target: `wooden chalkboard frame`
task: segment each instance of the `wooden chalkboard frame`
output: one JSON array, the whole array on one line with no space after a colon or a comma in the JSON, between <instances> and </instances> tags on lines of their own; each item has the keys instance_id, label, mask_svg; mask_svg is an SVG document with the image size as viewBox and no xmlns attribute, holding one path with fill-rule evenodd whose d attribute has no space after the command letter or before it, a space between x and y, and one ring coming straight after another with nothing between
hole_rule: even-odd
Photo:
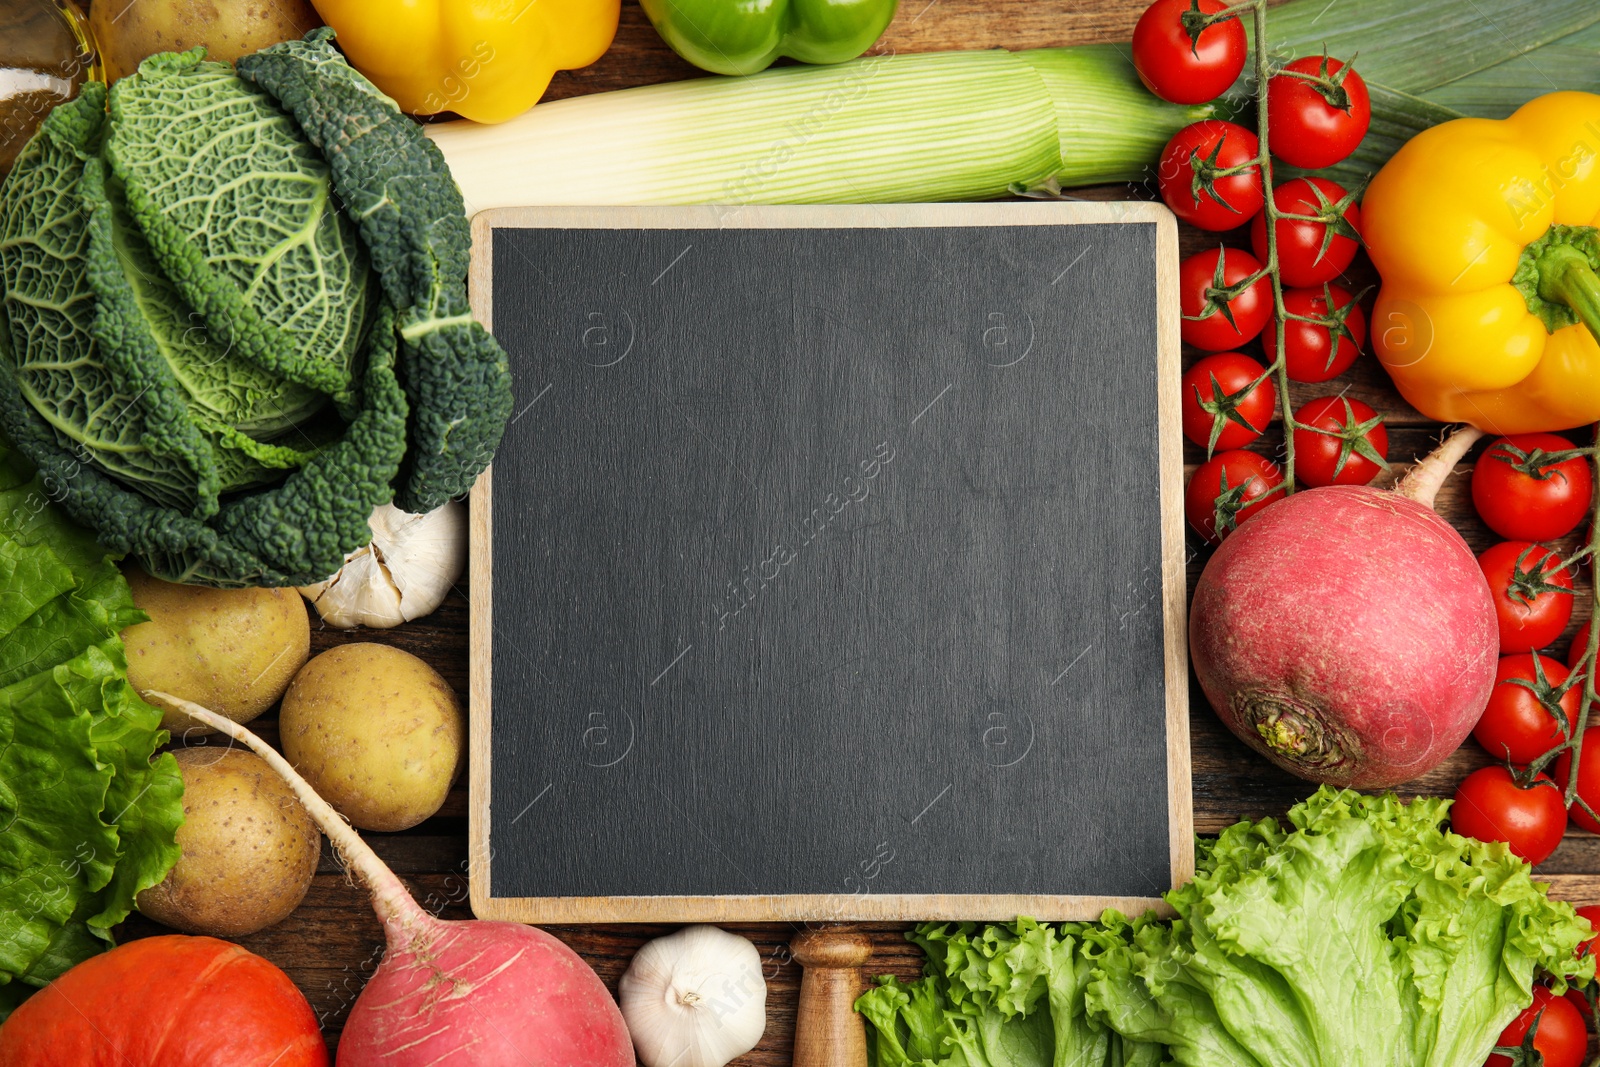
<instances>
[{"instance_id":1,"label":"wooden chalkboard frame","mask_svg":"<svg viewBox=\"0 0 1600 1067\"><path fill-rule=\"evenodd\" d=\"M1187 656L1186 561L1183 508L1177 227L1173 214L1154 202L1079 202L845 206L549 207L504 208L481 212L472 219L471 304L475 317L493 330L492 273L494 230L523 228L672 229L809 227L814 228L1147 224L1156 226L1156 259L1159 457L1161 485L1162 600L1164 629L1170 870L1174 887L1192 878L1195 869ZM723 896L491 897L491 796L492 468L482 474L470 495L470 676L469 884L471 908L480 919L529 923L633 922L1007 920L1023 914L1044 921L1093 920L1109 907L1134 915L1149 909L1171 914L1160 898L1037 894L816 894Z\"/></svg>"}]
</instances>

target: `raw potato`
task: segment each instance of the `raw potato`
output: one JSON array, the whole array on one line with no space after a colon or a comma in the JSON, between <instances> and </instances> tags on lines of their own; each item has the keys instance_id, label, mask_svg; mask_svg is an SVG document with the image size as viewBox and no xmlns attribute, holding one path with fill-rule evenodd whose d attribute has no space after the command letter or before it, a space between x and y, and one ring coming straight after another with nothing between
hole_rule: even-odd
<instances>
[{"instance_id":1,"label":"raw potato","mask_svg":"<svg viewBox=\"0 0 1600 1067\"><path fill-rule=\"evenodd\" d=\"M228 937L248 935L279 923L300 904L313 880L320 852L321 833L286 783L259 757L245 750L219 747L195 747L174 752L184 780L184 821L176 836L183 855L161 883L138 894L137 908L150 919L188 933Z\"/></svg>"},{"instance_id":2,"label":"raw potato","mask_svg":"<svg viewBox=\"0 0 1600 1067\"><path fill-rule=\"evenodd\" d=\"M96 0L89 20L100 49L108 83L134 72L142 59L159 52L186 50L204 44L209 59L230 62L281 41L298 38L323 23L307 0Z\"/></svg>"},{"instance_id":3,"label":"raw potato","mask_svg":"<svg viewBox=\"0 0 1600 1067\"><path fill-rule=\"evenodd\" d=\"M462 763L465 724L458 700L444 679L423 661L401 650L377 643L349 643L322 653L301 669L285 695L279 719L280 744L287 759L335 809L361 830L397 831L416 825L435 813L442 805Z\"/></svg>"},{"instance_id":4,"label":"raw potato","mask_svg":"<svg viewBox=\"0 0 1600 1067\"><path fill-rule=\"evenodd\" d=\"M294 589L218 589L170 584L130 568L127 574L135 604L150 616L150 621L127 628L122 635L127 650L129 680L137 691L158 690L192 701L240 723L250 722L277 701L309 656L310 630L308 612ZM179 713L167 709L162 726L181 737L209 732Z\"/></svg>"}]
</instances>

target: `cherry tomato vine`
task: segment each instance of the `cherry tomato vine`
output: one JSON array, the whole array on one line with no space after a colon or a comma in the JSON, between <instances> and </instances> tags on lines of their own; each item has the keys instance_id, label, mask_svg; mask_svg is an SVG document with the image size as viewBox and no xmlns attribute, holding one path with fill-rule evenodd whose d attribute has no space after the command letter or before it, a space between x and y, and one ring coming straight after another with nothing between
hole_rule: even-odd
<instances>
[{"instance_id":1,"label":"cherry tomato vine","mask_svg":"<svg viewBox=\"0 0 1600 1067\"><path fill-rule=\"evenodd\" d=\"M1213 376L1208 392L1196 387L1193 417L1214 419L1208 433L1188 435L1207 446L1208 465L1231 464L1222 474L1213 522L1196 525L1209 540L1223 536L1246 516L1239 509L1257 510L1319 479L1297 469L1297 437L1303 450L1319 433L1333 439L1317 451L1319 463L1338 478L1355 456L1372 464L1372 473L1389 465L1365 434L1382 430L1381 419L1349 410L1342 419L1327 417L1336 397L1294 408L1290 387L1293 356L1290 331L1326 330L1330 370L1346 337L1360 347L1349 320L1364 292L1347 297L1328 277L1312 274L1316 285L1297 289L1285 283L1282 242L1289 239L1293 274L1304 260L1320 272L1333 265L1322 260L1338 244L1337 275L1355 252L1358 189L1346 192L1324 178L1305 177L1281 199L1274 179L1273 90L1318 95L1334 113L1342 109L1364 124L1366 89L1350 63L1323 57L1302 59L1275 69L1267 48L1267 0L1244 0L1221 8L1209 0L1191 0L1181 19L1192 40L1208 27L1248 17L1253 21L1256 119L1254 158L1232 156L1223 167L1214 143L1173 141L1182 150L1168 155L1162 176L1162 190L1182 189L1196 206L1221 204L1214 187L1222 180L1247 176L1259 182L1261 208L1251 223L1252 254L1226 249L1192 258L1190 288L1199 290L1198 307L1185 306L1186 339L1207 349L1236 348L1267 328L1271 336L1261 338L1268 362L1253 378L1224 386ZM1564 808L1600 827L1600 814L1580 792L1585 734L1600 700L1600 627L1592 624L1579 635L1585 646L1569 654L1570 674L1552 684L1534 652L1534 678L1507 680L1528 690L1557 726L1560 741L1525 766L1504 765L1520 788L1559 788ZM1510 601L1528 605L1537 595L1576 596L1576 589L1549 579L1558 571L1576 578L1583 563L1600 563L1600 428L1591 447L1555 451L1497 441L1479 463L1504 463L1532 479L1546 478L1549 467L1579 459L1590 469L1588 511L1593 518L1584 544L1568 557L1528 563L1538 552L1523 552L1512 569ZM1259 412L1263 388L1270 388L1284 428L1284 462L1246 484L1230 484L1226 471L1243 466L1238 450L1211 457L1226 431L1237 450L1241 430L1259 432L1258 418L1246 421L1237 412L1248 402ZM1600 582L1588 585L1595 616L1600 619ZM1270 316L1263 325L1259 318L1265 287L1270 287ZM1176 161L1192 169L1192 182L1171 171ZM1300 148L1279 157L1314 164ZM1343 128L1343 157L1354 144ZM1576 689L1576 715L1568 711ZM1555 772L1564 781L1552 782L1546 772ZM1229 261L1241 258L1247 271Z\"/></svg>"},{"instance_id":2,"label":"cherry tomato vine","mask_svg":"<svg viewBox=\"0 0 1600 1067\"><path fill-rule=\"evenodd\" d=\"M1308 485L1365 482L1386 467L1387 434L1377 413L1340 395L1294 406L1290 381L1324 381L1344 371L1363 337L1359 299L1334 284L1360 244L1358 190L1311 175L1278 187L1274 179L1274 133L1285 139L1277 158L1309 170L1346 158L1360 140L1370 118L1367 90L1353 63L1324 55L1275 64L1267 47L1267 0L1157 0L1141 19L1133 60L1146 84L1165 99L1191 101L1201 86L1210 92L1240 73L1244 18L1254 26L1255 131L1212 119L1178 132L1164 153L1157 187L1175 213L1204 229L1225 230L1249 216L1251 252L1225 247L1191 256L1180 267L1185 341L1211 353L1185 377L1185 436L1206 448L1207 462L1192 479L1185 498L1191 522L1207 540L1219 540L1252 514ZM1522 687L1550 716L1559 742L1523 766L1507 763L1495 772L1521 788L1560 789L1564 809L1600 827L1600 816L1581 789L1585 732L1600 701L1600 626L1589 625L1568 657L1571 672L1551 681L1538 650L1566 626L1570 604L1549 612L1551 597L1574 596L1582 564L1600 562L1600 431L1589 448L1554 448L1544 434L1497 441L1482 456L1484 493L1518 478L1525 493L1547 496L1553 468L1566 465L1560 476L1564 498L1531 518L1514 495L1502 499L1510 517L1496 518L1479 500L1479 476L1474 475L1474 500L1496 531L1533 544L1498 546L1485 554L1485 567L1495 569L1503 618L1525 614L1538 602L1551 616L1531 637L1532 677L1507 677L1502 684ZM1281 466L1242 448L1265 429L1275 405L1285 433ZM1585 508L1593 518L1585 544L1563 560L1538 542L1571 531ZM1234 350L1259 337L1266 356L1265 366ZM1526 756L1546 741L1536 736L1519 754ZM1600 618L1600 596L1591 580L1589 595ZM1600 805L1599 765L1592 800ZM1502 622L1520 631L1524 621Z\"/></svg>"},{"instance_id":3,"label":"cherry tomato vine","mask_svg":"<svg viewBox=\"0 0 1600 1067\"><path fill-rule=\"evenodd\" d=\"M1270 378L1274 382L1285 438L1284 481L1269 492L1290 496L1299 488L1296 470L1296 437L1314 433L1342 437L1348 432L1298 421L1289 388L1291 355L1288 334L1292 323L1328 332L1330 365L1350 333L1348 322L1364 292L1339 303L1325 281L1322 311L1309 314L1304 301L1290 305L1280 266L1281 223L1319 225L1324 228L1320 251L1326 253L1335 240L1350 240L1356 233L1346 218L1359 191L1329 199L1320 187L1306 182L1320 209L1313 215L1280 207L1274 182L1269 98L1274 77L1289 74L1313 89L1337 95L1345 92L1346 80L1356 78L1350 65L1322 58L1315 72L1275 70L1266 48L1258 45L1268 40L1266 0L1245 0L1203 16L1196 9L1187 16L1199 27L1251 15L1255 28L1256 155L1253 160L1237 161L1229 173L1257 167L1262 189L1262 206L1251 233L1255 252L1265 257L1253 273L1224 285L1219 261L1215 282L1205 289L1205 303L1197 312L1183 317L1194 323L1222 314L1232 325L1230 303L1265 279L1270 283L1273 314L1268 325L1274 336L1262 339L1270 362L1259 378L1234 395L1246 394ZM1378 465L1386 468L1388 463L1379 456ZM1203 176L1197 168L1197 184Z\"/></svg>"},{"instance_id":4,"label":"cherry tomato vine","mask_svg":"<svg viewBox=\"0 0 1600 1067\"><path fill-rule=\"evenodd\" d=\"M1526 782L1564 757L1570 766L1561 785L1567 810L1576 809L1598 824L1600 815L1579 792L1583 747L1592 711L1600 705L1596 665L1600 658L1600 627L1591 622L1581 633L1587 633L1587 643L1577 658L1568 657L1573 666L1568 677L1560 686L1532 687L1541 704L1561 728L1563 739L1517 774ZM1560 562L1559 567L1575 575L1586 561L1591 565L1591 607L1594 618L1600 618L1600 581L1593 581L1595 560L1600 559L1600 424L1596 426L1593 444L1588 448L1541 454L1533 458L1541 468L1579 457L1586 458L1592 467L1591 521L1586 543ZM1572 723L1562 707L1562 698L1570 689L1581 686L1576 723ZM1511 448L1511 455L1487 457L1482 462L1527 463L1528 457Z\"/></svg>"},{"instance_id":5,"label":"cherry tomato vine","mask_svg":"<svg viewBox=\"0 0 1600 1067\"><path fill-rule=\"evenodd\" d=\"M1190 256L1180 267L1185 341L1218 354L1261 339L1267 365L1247 381L1185 383L1185 422L1210 421L1208 433L1186 425L1188 437L1207 448L1207 473L1214 481L1218 447L1238 449L1266 428L1237 414L1244 408L1260 413L1266 399L1279 409L1285 437L1282 476L1249 488L1248 501L1256 511L1308 484L1369 480L1387 466L1382 419L1298 418L1288 383L1326 381L1345 371L1362 345L1365 324L1358 305L1365 292L1353 295L1331 282L1349 263L1359 244L1357 190L1348 192L1326 178L1306 177L1278 189L1273 176L1272 132L1288 137L1301 147L1327 132L1341 159L1365 133L1368 116L1350 103L1365 101L1365 90L1352 64L1327 57L1276 65L1264 46L1254 51L1255 132L1221 120L1201 121L1177 133L1164 151L1157 183L1163 199L1182 218L1204 229L1223 230L1248 222L1252 252L1228 246ZM1176 65L1190 72L1201 59L1198 44L1224 29L1242 41L1244 16L1253 18L1257 42L1266 42L1267 0L1245 0L1225 7L1211 0L1157 0L1140 20L1147 33L1145 53L1135 41L1135 63L1147 85L1168 99L1189 99L1172 75L1172 41L1186 34L1197 50ZM1226 536L1244 517L1239 485L1231 496L1219 496L1210 509L1190 501L1191 523L1210 541ZM1297 469L1297 446L1315 448L1317 476ZM1275 89L1307 98L1274 115L1271 97ZM1307 110L1305 129L1290 119ZM1316 129L1316 122L1340 127L1332 132Z\"/></svg>"}]
</instances>

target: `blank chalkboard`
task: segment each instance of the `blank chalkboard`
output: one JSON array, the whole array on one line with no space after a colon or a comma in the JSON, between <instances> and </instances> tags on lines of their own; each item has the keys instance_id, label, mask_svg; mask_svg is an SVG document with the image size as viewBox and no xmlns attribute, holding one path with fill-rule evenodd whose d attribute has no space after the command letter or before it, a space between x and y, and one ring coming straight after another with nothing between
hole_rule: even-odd
<instances>
[{"instance_id":1,"label":"blank chalkboard","mask_svg":"<svg viewBox=\"0 0 1600 1067\"><path fill-rule=\"evenodd\" d=\"M503 445L472 495L471 892L478 916L536 922L1095 917L1104 906L1141 910L1193 870L1187 717L1175 222L1152 204L1018 203L927 206L519 209L481 213L475 220L473 308L510 354L517 401Z\"/></svg>"}]
</instances>

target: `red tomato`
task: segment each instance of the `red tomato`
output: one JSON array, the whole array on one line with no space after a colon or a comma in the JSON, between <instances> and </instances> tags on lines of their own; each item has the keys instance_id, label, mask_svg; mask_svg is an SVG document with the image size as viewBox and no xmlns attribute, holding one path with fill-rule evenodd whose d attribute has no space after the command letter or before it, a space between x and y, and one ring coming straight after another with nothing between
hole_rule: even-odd
<instances>
[{"instance_id":1,"label":"red tomato","mask_svg":"<svg viewBox=\"0 0 1600 1067\"><path fill-rule=\"evenodd\" d=\"M1547 858L1560 844L1567 822L1561 791L1549 777L1541 774L1530 787L1519 787L1506 767L1492 765L1473 772L1458 786L1450 815L1452 827L1457 833L1484 841L1505 841L1515 855L1535 866Z\"/></svg>"},{"instance_id":2,"label":"red tomato","mask_svg":"<svg viewBox=\"0 0 1600 1067\"><path fill-rule=\"evenodd\" d=\"M1549 549L1527 541L1507 541L1493 546L1480 555L1479 562L1492 593L1500 625L1500 649L1502 653L1529 652L1546 647L1558 639L1570 621L1574 604L1572 576L1566 568L1559 566L1560 557Z\"/></svg>"},{"instance_id":3,"label":"red tomato","mask_svg":"<svg viewBox=\"0 0 1600 1067\"><path fill-rule=\"evenodd\" d=\"M1266 494L1283 483L1283 473L1276 464L1256 453L1245 450L1231 450L1217 455L1198 468L1191 478L1185 494L1185 509L1190 525L1208 541L1215 543L1226 537L1235 528L1281 498L1279 493Z\"/></svg>"},{"instance_id":4,"label":"red tomato","mask_svg":"<svg viewBox=\"0 0 1600 1067\"><path fill-rule=\"evenodd\" d=\"M1576 670L1587 652L1590 636L1591 623L1585 623L1575 636L1567 657L1567 665L1570 670Z\"/></svg>"},{"instance_id":5,"label":"red tomato","mask_svg":"<svg viewBox=\"0 0 1600 1067\"><path fill-rule=\"evenodd\" d=\"M1329 166L1348 157L1366 136L1371 117L1369 93L1360 75L1340 61L1323 56L1306 56L1292 62L1268 82L1268 127L1272 154L1294 166L1310 170Z\"/></svg>"},{"instance_id":6,"label":"red tomato","mask_svg":"<svg viewBox=\"0 0 1600 1067\"><path fill-rule=\"evenodd\" d=\"M1362 401L1339 397L1324 397L1305 404L1294 413L1294 420L1303 427L1293 430L1296 478L1305 485L1317 487L1339 484L1362 485L1370 483L1386 465L1388 433L1376 411Z\"/></svg>"},{"instance_id":7,"label":"red tomato","mask_svg":"<svg viewBox=\"0 0 1600 1067\"><path fill-rule=\"evenodd\" d=\"M1568 730L1577 725L1582 693L1578 687L1569 688L1558 700L1549 690L1559 688L1568 678L1569 670L1551 658L1525 653L1502 657L1497 668L1496 683L1486 708L1472 734L1491 756L1519 765L1528 764L1563 741L1565 735L1557 719L1528 685L1539 686L1539 677L1542 672L1546 699L1559 704L1567 718Z\"/></svg>"},{"instance_id":8,"label":"red tomato","mask_svg":"<svg viewBox=\"0 0 1600 1067\"><path fill-rule=\"evenodd\" d=\"M1239 352L1223 352L1204 357L1193 365L1182 377L1182 424L1185 437L1210 451L1241 448L1257 438L1269 425L1277 403L1276 387L1259 362Z\"/></svg>"},{"instance_id":9,"label":"red tomato","mask_svg":"<svg viewBox=\"0 0 1600 1067\"><path fill-rule=\"evenodd\" d=\"M1226 231L1243 225L1264 206L1264 194L1259 167L1254 164L1260 151L1256 135L1238 124L1217 120L1205 120L1186 127L1173 136L1161 155L1158 171L1158 186L1164 202L1182 220L1205 230Z\"/></svg>"},{"instance_id":10,"label":"red tomato","mask_svg":"<svg viewBox=\"0 0 1600 1067\"><path fill-rule=\"evenodd\" d=\"M1243 69L1247 48L1245 31L1237 16L1204 27L1193 37L1183 22L1191 7L1190 0L1156 0L1140 17L1132 37L1133 65L1149 91L1169 102L1184 104L1204 103L1219 96L1231 86ZM1198 0L1198 14L1208 16L1228 6L1220 0Z\"/></svg>"},{"instance_id":11,"label":"red tomato","mask_svg":"<svg viewBox=\"0 0 1600 1067\"><path fill-rule=\"evenodd\" d=\"M1588 1033L1582 1014L1568 1000L1556 996L1546 986L1534 986L1534 1000L1500 1035L1497 1047L1520 1048L1537 1017L1538 1023L1532 1046L1542 1057L1543 1067L1582 1067L1588 1044ZM1484 1067L1510 1067L1511 1057L1504 1055L1490 1055Z\"/></svg>"},{"instance_id":12,"label":"red tomato","mask_svg":"<svg viewBox=\"0 0 1600 1067\"><path fill-rule=\"evenodd\" d=\"M1248 285L1241 284L1262 270L1262 264L1248 252L1233 247L1199 252L1180 263L1181 336L1184 341L1206 351L1221 351L1241 347L1260 334L1272 312L1273 300L1270 277L1263 274Z\"/></svg>"},{"instance_id":13,"label":"red tomato","mask_svg":"<svg viewBox=\"0 0 1600 1067\"><path fill-rule=\"evenodd\" d=\"M1592 808L1600 812L1600 727L1591 726L1584 731L1581 757L1578 768L1577 797ZM1600 825L1576 802L1570 810L1572 820L1578 827L1600 834ZM1556 760L1554 771L1556 780L1564 790L1570 777L1572 763L1570 751L1564 753Z\"/></svg>"},{"instance_id":14,"label":"red tomato","mask_svg":"<svg viewBox=\"0 0 1600 1067\"><path fill-rule=\"evenodd\" d=\"M1360 210L1352 201L1340 211L1339 206L1347 196L1346 189L1334 182L1320 177L1297 178L1277 186L1274 195L1274 206L1282 213L1303 216L1315 216L1322 220L1280 219L1275 226L1281 280L1285 285L1297 287L1316 286L1336 278L1349 267L1359 246ZM1250 237L1253 251L1263 263L1268 258L1266 216L1262 212L1252 222Z\"/></svg>"},{"instance_id":15,"label":"red tomato","mask_svg":"<svg viewBox=\"0 0 1600 1067\"><path fill-rule=\"evenodd\" d=\"M1289 319L1285 325L1286 368L1290 380L1306 383L1320 383L1339 376L1353 365L1366 339L1365 316L1350 293L1341 286L1327 283L1323 288L1290 289L1284 295L1285 310L1291 314L1328 320L1333 325ZM1262 335L1263 348L1269 361L1276 359L1277 325L1274 315Z\"/></svg>"},{"instance_id":16,"label":"red tomato","mask_svg":"<svg viewBox=\"0 0 1600 1067\"><path fill-rule=\"evenodd\" d=\"M1485 523L1500 536L1513 540L1546 541L1556 540L1575 530L1588 513L1592 502L1593 484L1589 460L1579 455L1556 463L1543 462L1546 455L1575 449L1571 440L1552 434L1536 433L1494 439L1472 470L1472 502Z\"/></svg>"}]
</instances>

